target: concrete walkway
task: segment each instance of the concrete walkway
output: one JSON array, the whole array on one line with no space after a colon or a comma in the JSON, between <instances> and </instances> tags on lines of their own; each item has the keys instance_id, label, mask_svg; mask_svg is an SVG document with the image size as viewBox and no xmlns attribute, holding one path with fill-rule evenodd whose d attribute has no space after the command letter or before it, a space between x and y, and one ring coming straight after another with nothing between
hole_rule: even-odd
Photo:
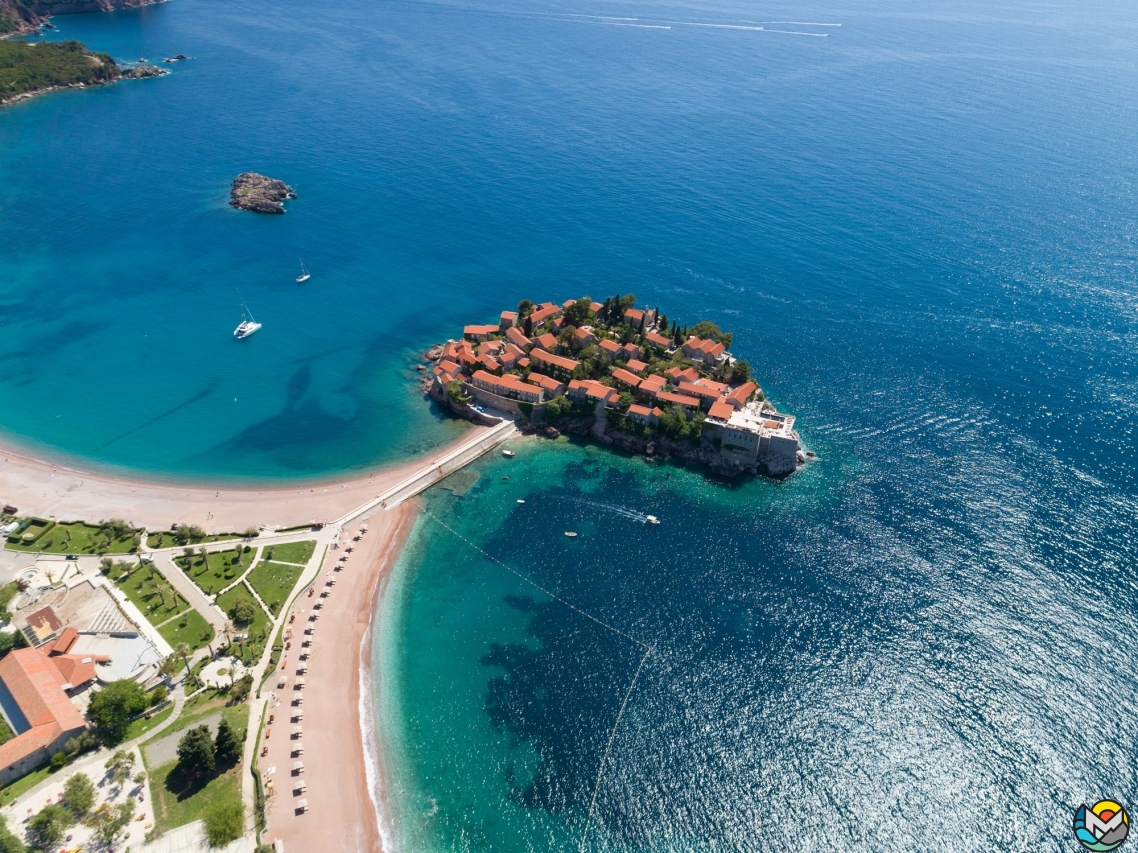
<instances>
[{"instance_id":1,"label":"concrete walkway","mask_svg":"<svg viewBox=\"0 0 1138 853\"><path fill-rule=\"evenodd\" d=\"M205 834L203 821L198 820L169 831L153 841L133 845L128 848L128 853L252 853L256 845L252 837L248 835L238 839L221 848L211 848Z\"/></svg>"}]
</instances>

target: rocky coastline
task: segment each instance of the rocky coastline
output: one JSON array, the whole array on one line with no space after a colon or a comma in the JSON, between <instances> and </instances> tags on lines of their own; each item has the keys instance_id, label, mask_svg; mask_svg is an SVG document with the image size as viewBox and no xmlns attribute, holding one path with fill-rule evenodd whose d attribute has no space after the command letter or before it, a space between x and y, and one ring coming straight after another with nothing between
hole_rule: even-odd
<instances>
[{"instance_id":1,"label":"rocky coastline","mask_svg":"<svg viewBox=\"0 0 1138 853\"><path fill-rule=\"evenodd\" d=\"M166 0L76 0L76 2L25 2L25 0L0 0L0 38L15 37L31 34L43 28L52 28L49 18L55 15L107 11L154 5Z\"/></svg>"},{"instance_id":2,"label":"rocky coastline","mask_svg":"<svg viewBox=\"0 0 1138 853\"><path fill-rule=\"evenodd\" d=\"M53 91L111 85L121 80L138 79L145 79L162 76L170 72L158 67L144 64L124 69L117 65L111 57L105 54L88 52L86 54L93 62L90 75L84 79L76 82L58 82L19 92L7 97L0 97L0 107L13 105ZM79 50L84 50L80 44L74 43ZM60 75L64 81L67 77Z\"/></svg>"},{"instance_id":3,"label":"rocky coastline","mask_svg":"<svg viewBox=\"0 0 1138 853\"><path fill-rule=\"evenodd\" d=\"M282 181L253 172L245 172L234 179L231 194L230 205L239 209L268 214L281 214L285 212L282 201L297 198L295 191Z\"/></svg>"}]
</instances>

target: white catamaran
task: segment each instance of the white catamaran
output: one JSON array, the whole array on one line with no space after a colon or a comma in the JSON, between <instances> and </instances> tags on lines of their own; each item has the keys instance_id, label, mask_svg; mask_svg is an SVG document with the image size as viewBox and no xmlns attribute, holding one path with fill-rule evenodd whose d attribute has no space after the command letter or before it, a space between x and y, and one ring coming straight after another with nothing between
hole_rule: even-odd
<instances>
[{"instance_id":1,"label":"white catamaran","mask_svg":"<svg viewBox=\"0 0 1138 853\"><path fill-rule=\"evenodd\" d=\"M301 274L295 278L298 284L305 282L310 279L311 275L303 263L303 259L300 260Z\"/></svg>"},{"instance_id":2,"label":"white catamaran","mask_svg":"<svg viewBox=\"0 0 1138 853\"><path fill-rule=\"evenodd\" d=\"M262 324L256 322L242 298L241 303L245 310L242 316L242 321L234 331L234 337L240 340L249 337L261 328ZM240 294L238 290L239 299Z\"/></svg>"}]
</instances>

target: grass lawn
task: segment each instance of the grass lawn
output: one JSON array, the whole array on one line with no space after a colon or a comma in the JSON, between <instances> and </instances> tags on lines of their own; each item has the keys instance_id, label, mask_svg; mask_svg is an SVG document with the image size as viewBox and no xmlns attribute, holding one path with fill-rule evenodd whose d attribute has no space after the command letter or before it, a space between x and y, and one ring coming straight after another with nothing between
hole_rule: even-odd
<instances>
[{"instance_id":1,"label":"grass lawn","mask_svg":"<svg viewBox=\"0 0 1138 853\"><path fill-rule=\"evenodd\" d=\"M170 621L158 628L159 633L175 650L180 643L185 643L193 650L204 647L214 638L215 632L209 622L194 609L188 609L181 616Z\"/></svg>"},{"instance_id":2,"label":"grass lawn","mask_svg":"<svg viewBox=\"0 0 1138 853\"><path fill-rule=\"evenodd\" d=\"M0 791L0 804L7 805L37 785L51 775L52 771L48 763L18 779Z\"/></svg>"},{"instance_id":3,"label":"grass lawn","mask_svg":"<svg viewBox=\"0 0 1138 853\"><path fill-rule=\"evenodd\" d=\"M243 548L239 550L232 549L208 554L208 560L204 563L200 556L196 555L190 559L188 569L184 557L177 558L177 562L206 593L211 595L230 584L244 573L253 562L257 554L257 548L252 548L246 553ZM232 562L236 556L240 559L238 563Z\"/></svg>"},{"instance_id":4,"label":"grass lawn","mask_svg":"<svg viewBox=\"0 0 1138 853\"><path fill-rule=\"evenodd\" d=\"M173 531L149 531L147 539L148 548L154 549L178 547L185 547L185 543L176 542ZM198 545L243 538L243 533L227 533L206 536L203 540L193 542L192 547L197 547Z\"/></svg>"},{"instance_id":5,"label":"grass lawn","mask_svg":"<svg viewBox=\"0 0 1138 853\"><path fill-rule=\"evenodd\" d=\"M278 614L303 571L303 566L261 561L250 573L246 579L269 607L275 617Z\"/></svg>"},{"instance_id":6,"label":"grass lawn","mask_svg":"<svg viewBox=\"0 0 1138 853\"><path fill-rule=\"evenodd\" d=\"M287 563L307 564L314 552L316 544L316 540L307 540L299 542L288 543L264 547L263 559Z\"/></svg>"},{"instance_id":7,"label":"grass lawn","mask_svg":"<svg viewBox=\"0 0 1138 853\"><path fill-rule=\"evenodd\" d=\"M154 626L165 621L186 609L191 605L173 589L162 574L151 565L140 565L128 574L122 574L112 569L112 580L124 593L148 618ZM152 582L158 584L162 591L161 596L149 586Z\"/></svg>"},{"instance_id":8,"label":"grass lawn","mask_svg":"<svg viewBox=\"0 0 1138 853\"><path fill-rule=\"evenodd\" d=\"M13 550L52 553L97 554L127 554L135 549L135 532L112 540L109 533L104 534L97 525L93 525L82 522L58 523L49 530L37 541L31 545L8 543L6 547ZM142 529L135 531L141 537Z\"/></svg>"},{"instance_id":9,"label":"grass lawn","mask_svg":"<svg viewBox=\"0 0 1138 853\"><path fill-rule=\"evenodd\" d=\"M203 786L188 786L177 771L177 761L172 761L155 767L147 767L153 799L151 805L157 830L161 833L201 818L208 807L217 800L229 797L240 799L242 763L211 779ZM248 703L228 705L224 696L211 690L188 702L182 715L170 730L159 733L153 740L166 737L173 732L182 732L219 710L240 735L248 725Z\"/></svg>"},{"instance_id":10,"label":"grass lawn","mask_svg":"<svg viewBox=\"0 0 1138 853\"><path fill-rule=\"evenodd\" d=\"M142 717L130 723L126 736L123 740L131 740L160 725L172 715L175 706L172 702L156 713L151 715L149 719Z\"/></svg>"},{"instance_id":11,"label":"grass lawn","mask_svg":"<svg viewBox=\"0 0 1138 853\"><path fill-rule=\"evenodd\" d=\"M15 734L4 718L0 715L0 744L4 743L13 738Z\"/></svg>"},{"instance_id":12,"label":"grass lawn","mask_svg":"<svg viewBox=\"0 0 1138 853\"><path fill-rule=\"evenodd\" d=\"M243 596L254 602L256 611L252 622L247 625L236 625L238 632L249 634L245 643L234 642L231 651L236 652L247 665L251 665L259 659L268 640L267 634L270 629L269 617L243 582L233 589L218 597L217 603L228 615L236 599Z\"/></svg>"}]
</instances>

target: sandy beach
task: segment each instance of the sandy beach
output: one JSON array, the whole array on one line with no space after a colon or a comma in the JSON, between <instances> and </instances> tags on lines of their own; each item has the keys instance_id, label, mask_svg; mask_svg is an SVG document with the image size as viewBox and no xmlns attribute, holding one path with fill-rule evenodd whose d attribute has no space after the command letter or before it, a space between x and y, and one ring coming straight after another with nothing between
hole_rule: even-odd
<instances>
[{"instance_id":1,"label":"sandy beach","mask_svg":"<svg viewBox=\"0 0 1138 853\"><path fill-rule=\"evenodd\" d=\"M341 541L356 548L339 572L332 569L345 551L330 551L314 585L315 595L302 594L294 606L291 643L277 672L271 676L264 688L277 694L274 701L270 696L269 713L274 715L266 754L257 759L264 778L273 782L263 843L283 840L285 850L303 853L328 850L369 853L383 849L377 817L368 786L364 737L360 719L360 683L370 683L370 626L381 586L412 528L415 515L413 503L373 516L360 543L350 541L359 528L347 529ZM303 691L294 689L305 627L314 626L312 653ZM317 622L308 621L323 590L330 590ZM297 801L307 799L307 812L298 811ZM297 794L297 782L303 778L308 788ZM294 725L303 727L302 735L290 737ZM282 674L288 677L287 687L277 688ZM303 755L293 754L298 743L303 743ZM296 761L305 763L302 771L292 770ZM331 588L325 585L330 577L337 581ZM294 720L297 711L303 711L303 720ZM303 694L303 704L292 704ZM361 666L368 671L361 680Z\"/></svg>"},{"instance_id":2,"label":"sandy beach","mask_svg":"<svg viewBox=\"0 0 1138 853\"><path fill-rule=\"evenodd\" d=\"M101 474L87 473L0 447L0 503L15 505L22 514L65 520L97 521L115 517L153 529L164 529L175 523L197 524L209 533L237 531L264 525L284 527L339 518L451 452L456 446L489 429L476 426L450 444L401 464L376 470L367 476L299 486L266 488L235 488L224 486L166 484L129 480Z\"/></svg>"}]
</instances>

